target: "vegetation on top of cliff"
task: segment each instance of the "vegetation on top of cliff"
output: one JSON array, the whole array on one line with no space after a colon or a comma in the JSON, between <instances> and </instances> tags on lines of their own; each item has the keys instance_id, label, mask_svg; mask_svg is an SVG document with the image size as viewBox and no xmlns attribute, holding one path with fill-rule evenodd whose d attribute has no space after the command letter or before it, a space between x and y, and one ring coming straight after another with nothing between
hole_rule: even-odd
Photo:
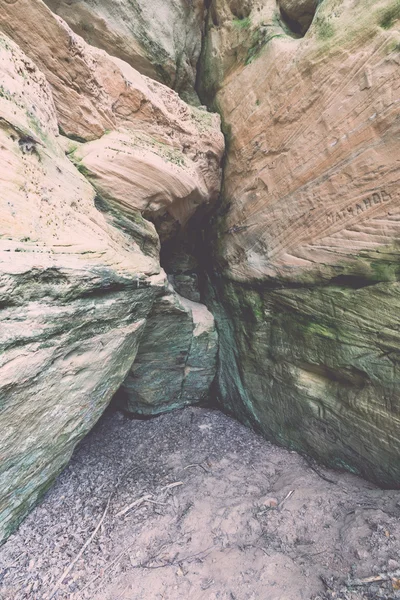
<instances>
[{"instance_id":1,"label":"vegetation on top of cliff","mask_svg":"<svg viewBox=\"0 0 400 600\"><path fill-rule=\"evenodd\" d=\"M253 32L252 39L252 44L248 49L246 58L245 63L247 65L251 63L255 59L259 56L262 50L272 39L285 37L285 33L280 33L275 30L271 31L271 28L265 27L267 26L262 26Z\"/></svg>"},{"instance_id":2,"label":"vegetation on top of cliff","mask_svg":"<svg viewBox=\"0 0 400 600\"><path fill-rule=\"evenodd\" d=\"M393 26L396 21L400 19L400 0L395 0L395 2L390 6L383 11L380 19L379 24L383 29L389 29Z\"/></svg>"}]
</instances>

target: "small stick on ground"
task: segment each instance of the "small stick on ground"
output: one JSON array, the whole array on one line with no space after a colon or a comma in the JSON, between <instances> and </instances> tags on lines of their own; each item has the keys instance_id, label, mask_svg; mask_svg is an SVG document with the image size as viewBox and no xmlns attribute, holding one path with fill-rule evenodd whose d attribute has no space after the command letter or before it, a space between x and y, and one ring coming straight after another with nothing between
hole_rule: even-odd
<instances>
[{"instance_id":1,"label":"small stick on ground","mask_svg":"<svg viewBox=\"0 0 400 600\"><path fill-rule=\"evenodd\" d=\"M88 588L92 586L99 578L103 578L106 572L110 570L122 557L125 554L129 551L134 544L135 543L133 543L119 553L116 558L109 562L105 568L103 570L102 574L99 573L88 582L80 591L80 593L82 593Z\"/></svg>"},{"instance_id":2,"label":"small stick on ground","mask_svg":"<svg viewBox=\"0 0 400 600\"><path fill-rule=\"evenodd\" d=\"M116 518L124 515L133 508L140 505L141 504L146 501L150 501L150 500L152 496L150 493L150 495L146 495L138 499L120 511L116 514Z\"/></svg>"},{"instance_id":3,"label":"small stick on ground","mask_svg":"<svg viewBox=\"0 0 400 600\"><path fill-rule=\"evenodd\" d=\"M167 485L167 486L162 487L161 490L172 489L179 486L183 485L183 482L181 481L177 482L175 482Z\"/></svg>"},{"instance_id":4,"label":"small stick on ground","mask_svg":"<svg viewBox=\"0 0 400 600\"><path fill-rule=\"evenodd\" d=\"M64 571L62 575L58 580L56 584L48 597L48 600L52 600L58 591L64 580L68 575L73 568L76 563L81 557L96 535L105 519L107 513L110 505L111 498L113 494L111 494L108 500L105 508L103 512L102 516L97 525L95 529L89 538L85 543L75 558L68 566Z\"/></svg>"},{"instance_id":5,"label":"small stick on ground","mask_svg":"<svg viewBox=\"0 0 400 600\"><path fill-rule=\"evenodd\" d=\"M89 538L82 547L75 559L70 563L56 583L47 600L52 600L57 593L63 581L68 575L71 571L76 563L81 557L84 553L87 548L93 540L103 523L108 512L111 500L116 493L120 485L124 478L131 474L137 467L135 466L130 468L123 474L119 477L116 485L114 489L111 493L108 499L107 503L100 520L95 529Z\"/></svg>"},{"instance_id":6,"label":"small stick on ground","mask_svg":"<svg viewBox=\"0 0 400 600\"><path fill-rule=\"evenodd\" d=\"M376 576L371 576L367 578L361 579L356 579L351 581L346 585L353 586L362 586L371 584L375 583L379 583L399 578L400 576L400 570L390 573L383 573Z\"/></svg>"},{"instance_id":7,"label":"small stick on ground","mask_svg":"<svg viewBox=\"0 0 400 600\"><path fill-rule=\"evenodd\" d=\"M194 464L190 464L185 467L184 466L184 470L186 470L190 468L196 467L200 467L202 469L207 473L209 473L209 470L200 463L192 463Z\"/></svg>"},{"instance_id":8,"label":"small stick on ground","mask_svg":"<svg viewBox=\"0 0 400 600\"><path fill-rule=\"evenodd\" d=\"M281 508L286 501L292 496L295 490L290 490L283 500L282 500L278 506L278 508Z\"/></svg>"},{"instance_id":9,"label":"small stick on ground","mask_svg":"<svg viewBox=\"0 0 400 600\"><path fill-rule=\"evenodd\" d=\"M176 559L175 557L172 561L168 561L163 564L151 566L152 565L147 564L151 562L159 555L159 553L155 556L149 558L146 562L136 565L132 565L132 569L133 568L156 569L163 568L170 566L175 566L204 554L207 552L206 556L202 556L202 558L206 558L215 547L216 546L212 546L200 552L181 558Z\"/></svg>"},{"instance_id":10,"label":"small stick on ground","mask_svg":"<svg viewBox=\"0 0 400 600\"><path fill-rule=\"evenodd\" d=\"M304 456L303 457L309 466L320 478L329 483L334 484L336 485L338 482L334 480L331 479L322 473L318 467L316 462L311 459L310 457Z\"/></svg>"}]
</instances>

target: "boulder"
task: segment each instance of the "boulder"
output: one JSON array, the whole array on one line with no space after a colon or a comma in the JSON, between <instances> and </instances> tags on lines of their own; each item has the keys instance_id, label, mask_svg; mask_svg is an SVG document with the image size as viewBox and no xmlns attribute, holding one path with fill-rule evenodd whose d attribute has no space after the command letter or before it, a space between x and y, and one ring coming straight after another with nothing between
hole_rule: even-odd
<instances>
[{"instance_id":1,"label":"boulder","mask_svg":"<svg viewBox=\"0 0 400 600\"><path fill-rule=\"evenodd\" d=\"M0 29L17 43L44 73L52 89L60 127L67 136L83 141L96 139L119 126L134 125L135 129L150 133L163 131L164 137L181 137L180 141L196 133L203 143L209 144L212 150L223 151L223 139L219 130L218 116L209 114L205 111L193 110L180 100L176 92L142 75L127 63L89 45L40 0L18 0L17 3L3 3L0 7ZM177 140L170 140L170 145L177 145Z\"/></svg>"},{"instance_id":2,"label":"boulder","mask_svg":"<svg viewBox=\"0 0 400 600\"><path fill-rule=\"evenodd\" d=\"M157 260L143 254L138 245L131 237L110 226L94 205L95 191L68 159L60 145L55 108L50 87L34 63L11 40L0 34L0 145L1 149L0 186L0 378L1 434L0 445L0 540L4 539L26 514L68 461L75 446L93 426L124 379L134 359L154 299L164 287L165 281Z\"/></svg>"},{"instance_id":3,"label":"boulder","mask_svg":"<svg viewBox=\"0 0 400 600\"><path fill-rule=\"evenodd\" d=\"M0 385L2 438L0 442L0 540L4 539L22 519L68 461L76 444L93 427L131 368L139 348L146 341L143 335L156 298L159 305L165 294L183 315L188 337L187 353L193 345L185 377L181 377L182 403L203 399L215 372L215 347L208 365L204 365L203 332L193 321L192 310L182 308L159 264L160 241L154 225L143 217L152 217L162 235L169 236L185 224L199 204L213 203L218 194L223 143L218 117L186 105L175 92L139 73L126 63L86 44L40 0L1 3L0 7L0 29L10 34L0 39L0 142L2 150L0 217L0 308L1 332ZM181 324L176 319L170 336L177 336ZM210 338L216 346L216 332L210 326ZM160 323L160 330L168 328L169 314L166 310L166 324ZM157 342L167 344L162 335Z\"/></svg>"},{"instance_id":4,"label":"boulder","mask_svg":"<svg viewBox=\"0 0 400 600\"><path fill-rule=\"evenodd\" d=\"M218 130L213 128L214 115L184 106L188 111L195 115L186 132L178 131L174 139L168 138L169 130L153 132L149 123L150 133L134 130L133 126L116 130L104 135L99 139L79 145L75 143L71 145L68 151L69 157L95 188L99 197L105 204L129 218L140 218L140 214L155 222L162 243L175 235L184 227L200 206L213 205L218 197L220 185L220 164L223 146ZM204 129L199 132L197 126L204 119ZM218 132L214 139L210 136Z\"/></svg>"},{"instance_id":5,"label":"boulder","mask_svg":"<svg viewBox=\"0 0 400 600\"><path fill-rule=\"evenodd\" d=\"M238 16L231 12L232 2L218 0L210 17L201 72L206 75L214 64L223 76L216 87L211 80L206 93L220 109L229 143L222 198L211 239L214 244L213 311L217 319L221 348L218 379L220 401L243 420L253 424L272 440L316 457L330 465L344 467L386 486L400 487L400 364L399 280L400 198L398 188L400 154L398 84L400 53L399 9L387 0L358 2L323 0L305 37L296 39L286 31L275 2L247 2L247 12ZM239 38L252 45L255 31L268 31L256 48L233 63L230 56Z\"/></svg>"},{"instance_id":6,"label":"boulder","mask_svg":"<svg viewBox=\"0 0 400 600\"><path fill-rule=\"evenodd\" d=\"M71 28L90 44L106 51L110 54L124 60L140 72L173 88L189 103L199 103L195 90L196 66L200 54L204 14L204 0L120 0L118 2L103 0L46 0L46 4L69 24Z\"/></svg>"},{"instance_id":7,"label":"boulder","mask_svg":"<svg viewBox=\"0 0 400 600\"><path fill-rule=\"evenodd\" d=\"M215 377L218 345L218 338L213 317L204 305L190 301L177 295L171 287L169 294L160 296L155 302L145 327L143 338L135 361L119 393L119 402L121 407L130 413L149 416L203 401L207 399L210 386Z\"/></svg>"},{"instance_id":8,"label":"boulder","mask_svg":"<svg viewBox=\"0 0 400 600\"><path fill-rule=\"evenodd\" d=\"M98 202L113 212L117 210L132 221L140 221L142 212L153 219L163 240L176 233L202 203L211 204L217 199L221 180L221 163L224 147L219 116L185 104L173 90L142 75L127 63L89 45L40 0L19 0L18 3L0 5L0 28L18 44L44 73L51 87L61 132L75 143L66 145L66 151L84 175L92 182L98 193ZM150 229L139 222L139 228L146 227L145 239L152 235ZM159 252L155 237L153 243L153 254Z\"/></svg>"}]
</instances>

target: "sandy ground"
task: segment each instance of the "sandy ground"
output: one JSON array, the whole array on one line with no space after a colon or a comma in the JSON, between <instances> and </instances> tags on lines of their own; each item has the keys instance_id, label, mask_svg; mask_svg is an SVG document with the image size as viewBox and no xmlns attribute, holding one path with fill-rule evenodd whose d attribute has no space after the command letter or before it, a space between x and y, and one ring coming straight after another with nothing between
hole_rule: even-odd
<instances>
[{"instance_id":1,"label":"sandy ground","mask_svg":"<svg viewBox=\"0 0 400 600\"><path fill-rule=\"evenodd\" d=\"M352 475L330 471L311 465L299 455L271 445L253 432L221 413L205 409L191 408L147 421L129 420L118 413L108 412L76 451L72 461L42 502L0 550L0 599L5 600L47 600L51 598L77 600L307 600L400 598L400 511L400 492L380 490ZM364 579L378 577L375 582Z\"/></svg>"}]
</instances>

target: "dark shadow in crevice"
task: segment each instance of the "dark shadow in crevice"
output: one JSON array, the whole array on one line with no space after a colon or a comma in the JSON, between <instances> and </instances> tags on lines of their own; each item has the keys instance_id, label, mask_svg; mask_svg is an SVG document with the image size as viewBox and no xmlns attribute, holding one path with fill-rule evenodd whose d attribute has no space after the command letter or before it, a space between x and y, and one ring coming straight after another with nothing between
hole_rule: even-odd
<instances>
[{"instance_id":1,"label":"dark shadow in crevice","mask_svg":"<svg viewBox=\"0 0 400 600\"><path fill-rule=\"evenodd\" d=\"M286 27L285 28L286 33L296 38L300 38L304 36L309 27L305 31L299 23L289 17L285 11L280 6L279 10L281 19L283 23Z\"/></svg>"},{"instance_id":2,"label":"dark shadow in crevice","mask_svg":"<svg viewBox=\"0 0 400 600\"><path fill-rule=\"evenodd\" d=\"M311 25L316 14L320 1L318 0L310 0L310 6L304 6L304 11L299 11L295 14L289 14L280 1L277 0L278 7L280 15L281 24L286 33L296 39L304 37Z\"/></svg>"},{"instance_id":3,"label":"dark shadow in crevice","mask_svg":"<svg viewBox=\"0 0 400 600\"><path fill-rule=\"evenodd\" d=\"M251 10L250 6L245 6L243 0L231 0L230 5L229 7L232 14L236 19L241 20L247 19L250 16Z\"/></svg>"},{"instance_id":4,"label":"dark shadow in crevice","mask_svg":"<svg viewBox=\"0 0 400 600\"><path fill-rule=\"evenodd\" d=\"M376 285L380 282L379 281L375 281L362 276L354 275L347 275L343 274L333 278L329 281L329 285L337 286L349 289L359 289Z\"/></svg>"}]
</instances>

